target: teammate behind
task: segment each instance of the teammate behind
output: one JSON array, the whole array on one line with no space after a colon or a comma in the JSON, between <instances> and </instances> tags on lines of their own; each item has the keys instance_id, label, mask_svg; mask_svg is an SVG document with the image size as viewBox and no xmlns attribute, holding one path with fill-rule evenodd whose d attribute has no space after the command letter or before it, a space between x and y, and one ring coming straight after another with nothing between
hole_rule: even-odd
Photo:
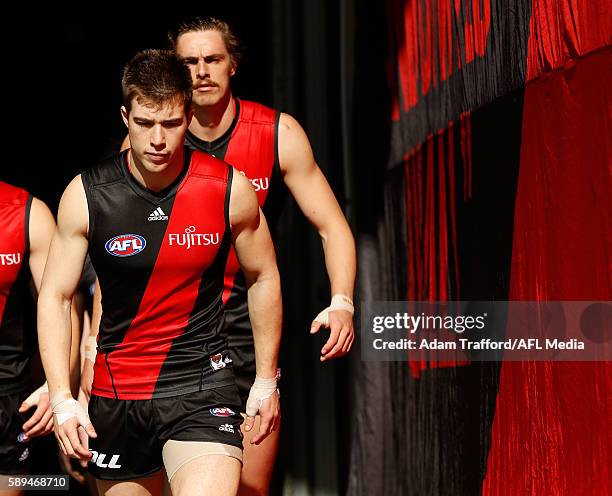
<instances>
[{"instance_id":1,"label":"teammate behind","mask_svg":"<svg viewBox=\"0 0 612 496\"><path fill-rule=\"evenodd\" d=\"M354 339L352 299L356 267L354 240L349 227L326 179L316 162L306 133L293 117L257 103L236 98L232 94L231 79L237 71L240 55L238 41L227 22L206 16L183 23L169 37L176 52L190 69L193 83L192 109L194 114L186 136L186 146L193 150L203 151L228 162L250 179L274 237L283 204L284 186L291 192L301 210L320 235L331 289L331 304L316 317L311 326L311 333L316 333L322 326L330 328L330 336L321 350L321 362L345 355L350 349ZM234 256L230 255L226 269L224 299L228 340L242 400L243 412L248 412L246 401L249 389L255 378L256 363L246 295L245 278ZM245 429L245 451L240 493L246 495L267 494L278 446L279 430L258 446L248 442L253 434Z\"/></svg>"}]
</instances>

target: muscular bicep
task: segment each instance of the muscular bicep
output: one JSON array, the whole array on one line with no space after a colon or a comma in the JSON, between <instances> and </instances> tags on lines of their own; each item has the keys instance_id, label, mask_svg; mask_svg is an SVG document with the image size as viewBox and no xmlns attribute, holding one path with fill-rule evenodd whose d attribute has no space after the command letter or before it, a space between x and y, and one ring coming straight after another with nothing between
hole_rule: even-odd
<instances>
[{"instance_id":1,"label":"muscular bicep","mask_svg":"<svg viewBox=\"0 0 612 496\"><path fill-rule=\"evenodd\" d=\"M33 197L30 212L28 229L29 239L29 266L36 289L39 291L49 251L50 244L56 227L54 218L47 206L41 201Z\"/></svg>"},{"instance_id":2,"label":"muscular bicep","mask_svg":"<svg viewBox=\"0 0 612 496\"><path fill-rule=\"evenodd\" d=\"M235 173L233 182L230 201L230 222L232 230L232 239L241 268L249 285L262 274L268 271L276 271L276 262L274 248L265 218L259 207L256 196L248 180L240 174Z\"/></svg>"},{"instance_id":3,"label":"muscular bicep","mask_svg":"<svg viewBox=\"0 0 612 496\"><path fill-rule=\"evenodd\" d=\"M331 229L337 223L345 223L343 214L331 188L326 178L316 163L309 141L304 131L294 118L286 114L281 114L279 126L279 159L285 183L296 200L301 210L315 228L322 234Z\"/></svg>"},{"instance_id":4,"label":"muscular bicep","mask_svg":"<svg viewBox=\"0 0 612 496\"><path fill-rule=\"evenodd\" d=\"M61 200L58 212L58 222L51 243L43 280L42 289L49 292L60 295L66 299L70 299L78 286L88 248L87 232L88 222L87 202L80 177L76 177L68 186Z\"/></svg>"}]
</instances>

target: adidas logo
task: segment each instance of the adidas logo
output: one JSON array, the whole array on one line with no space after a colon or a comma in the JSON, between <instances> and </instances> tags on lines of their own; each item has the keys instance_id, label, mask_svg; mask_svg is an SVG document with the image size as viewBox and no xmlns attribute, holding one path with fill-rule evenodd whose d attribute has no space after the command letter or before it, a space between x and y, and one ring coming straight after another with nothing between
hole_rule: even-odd
<instances>
[{"instance_id":1,"label":"adidas logo","mask_svg":"<svg viewBox=\"0 0 612 496\"><path fill-rule=\"evenodd\" d=\"M163 210L159 207L152 212L151 212L148 218L148 221L161 221L168 220L168 216L163 212Z\"/></svg>"},{"instance_id":2,"label":"adidas logo","mask_svg":"<svg viewBox=\"0 0 612 496\"><path fill-rule=\"evenodd\" d=\"M233 425L229 424L224 424L219 427L219 431L222 431L232 433L232 434L235 433Z\"/></svg>"}]
</instances>

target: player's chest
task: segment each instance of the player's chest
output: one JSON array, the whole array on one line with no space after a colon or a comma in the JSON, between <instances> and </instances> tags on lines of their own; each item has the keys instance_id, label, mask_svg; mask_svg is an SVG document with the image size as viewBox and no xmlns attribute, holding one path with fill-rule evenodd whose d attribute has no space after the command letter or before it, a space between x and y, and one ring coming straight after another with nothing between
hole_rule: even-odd
<instances>
[{"instance_id":1,"label":"player's chest","mask_svg":"<svg viewBox=\"0 0 612 496\"><path fill-rule=\"evenodd\" d=\"M142 269L199 271L203 270L213 262L222 244L226 230L225 202L216 194L214 199L204 191L196 191L195 194L178 194L170 198L155 202L135 195L106 200L104 208L98 208L93 224L93 230L90 237L91 248L98 260L115 269L138 270Z\"/></svg>"}]
</instances>

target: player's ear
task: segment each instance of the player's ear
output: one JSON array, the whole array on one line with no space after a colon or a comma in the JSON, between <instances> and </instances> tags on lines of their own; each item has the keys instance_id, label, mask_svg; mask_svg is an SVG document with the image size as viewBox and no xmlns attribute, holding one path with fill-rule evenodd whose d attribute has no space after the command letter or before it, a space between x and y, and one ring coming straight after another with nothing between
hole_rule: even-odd
<instances>
[{"instance_id":1,"label":"player's ear","mask_svg":"<svg viewBox=\"0 0 612 496\"><path fill-rule=\"evenodd\" d=\"M121 106L120 111L122 119L127 128L128 126L128 112L125 106Z\"/></svg>"},{"instance_id":2,"label":"player's ear","mask_svg":"<svg viewBox=\"0 0 612 496\"><path fill-rule=\"evenodd\" d=\"M237 64L233 62L232 63L232 64L230 72L230 77L232 77L236 74L237 70Z\"/></svg>"}]
</instances>

